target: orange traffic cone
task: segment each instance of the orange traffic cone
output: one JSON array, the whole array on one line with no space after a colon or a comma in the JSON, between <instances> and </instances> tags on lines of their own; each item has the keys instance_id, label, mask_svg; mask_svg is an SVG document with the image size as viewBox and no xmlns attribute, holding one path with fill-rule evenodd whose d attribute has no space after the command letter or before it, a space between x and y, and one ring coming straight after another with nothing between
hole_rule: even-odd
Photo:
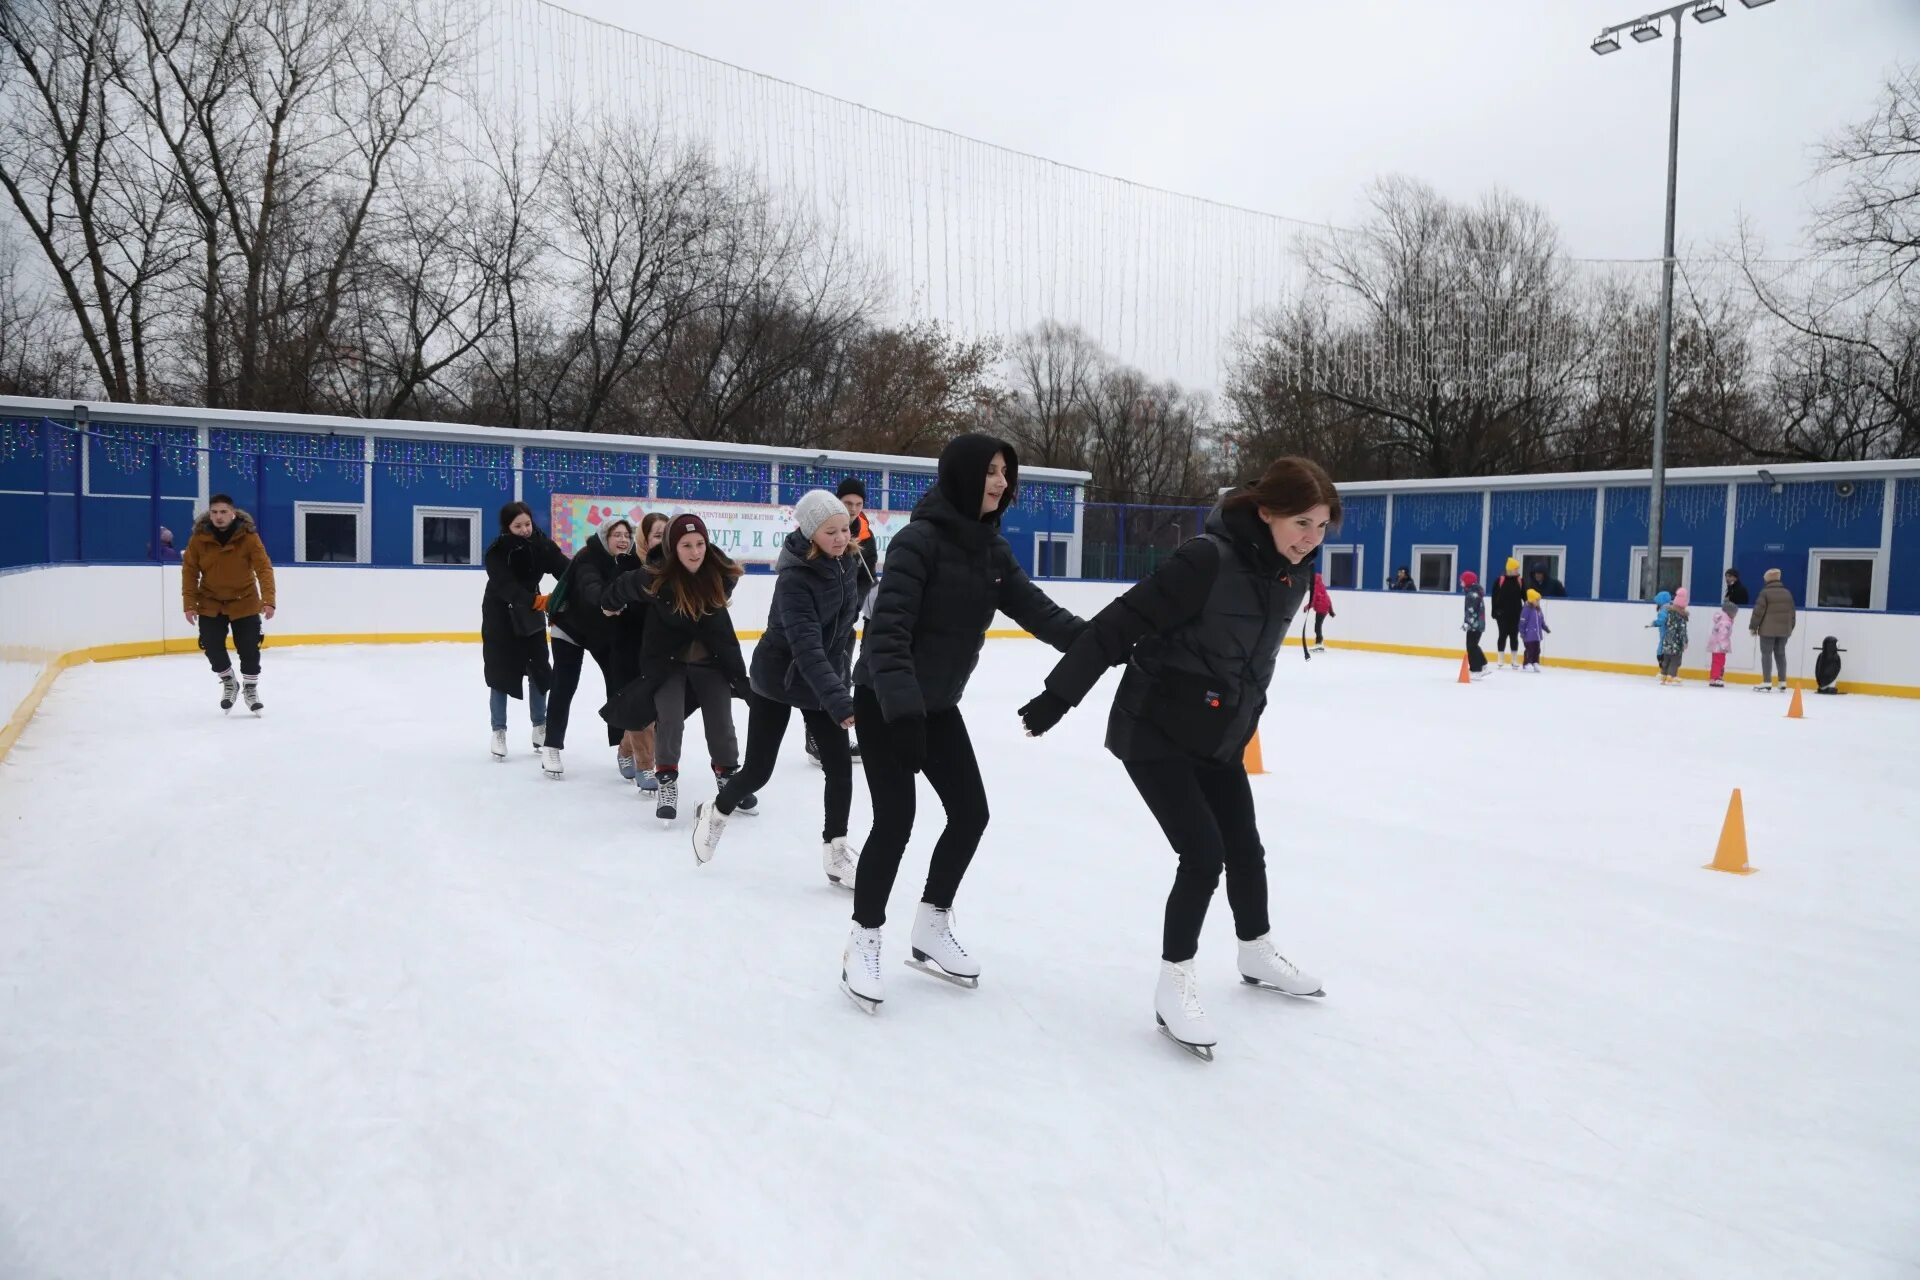
<instances>
[{"instance_id":1,"label":"orange traffic cone","mask_svg":"<svg viewBox=\"0 0 1920 1280\"><path fill-rule=\"evenodd\" d=\"M1463 684L1471 683L1470 662L1466 656L1463 656L1460 668L1457 682Z\"/></svg>"},{"instance_id":2,"label":"orange traffic cone","mask_svg":"<svg viewBox=\"0 0 1920 1280\"><path fill-rule=\"evenodd\" d=\"M1733 790L1713 861L1704 868L1739 875L1752 874L1754 869L1749 866L1741 791L1737 788Z\"/></svg>"},{"instance_id":3,"label":"orange traffic cone","mask_svg":"<svg viewBox=\"0 0 1920 1280\"><path fill-rule=\"evenodd\" d=\"M1787 718L1794 719L1804 718L1804 712L1801 689L1796 686L1793 690L1793 696L1787 714Z\"/></svg>"},{"instance_id":4,"label":"orange traffic cone","mask_svg":"<svg viewBox=\"0 0 1920 1280\"><path fill-rule=\"evenodd\" d=\"M1259 737L1256 731L1248 743L1243 756L1243 763L1246 773L1250 775L1262 775L1266 772L1264 768Z\"/></svg>"}]
</instances>

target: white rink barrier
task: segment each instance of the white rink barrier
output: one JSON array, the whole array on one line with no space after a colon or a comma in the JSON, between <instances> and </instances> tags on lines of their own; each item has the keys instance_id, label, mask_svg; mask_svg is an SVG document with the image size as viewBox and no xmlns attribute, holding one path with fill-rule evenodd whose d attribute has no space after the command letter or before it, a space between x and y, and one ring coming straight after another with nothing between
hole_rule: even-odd
<instances>
[{"instance_id":1,"label":"white rink barrier","mask_svg":"<svg viewBox=\"0 0 1920 1280\"><path fill-rule=\"evenodd\" d=\"M9 717L0 734L0 756L9 747L60 669L81 662L195 651L198 640L181 613L178 566L60 565L0 571L0 707ZM290 565L276 568L279 611L267 628L268 645L478 640L482 570ZM1813 658L1824 635L1835 635L1846 653L1843 691L1920 698L1920 616L1802 609L1788 652L1795 683L1810 686ZM1458 595L1336 592L1326 636L1330 647L1456 658L1463 652ZM1547 602L1546 664L1650 675L1655 671L1651 604L1555 600ZM1086 581L1042 581L1043 590L1084 618L1094 615L1130 584ZM774 579L757 573L740 580L732 610L743 636L763 629ZM1731 681L1757 680L1757 651L1741 611L1728 666ZM1704 675L1714 603L1696 604L1685 672ZM1018 635L1017 624L1001 616L990 635Z\"/></svg>"}]
</instances>

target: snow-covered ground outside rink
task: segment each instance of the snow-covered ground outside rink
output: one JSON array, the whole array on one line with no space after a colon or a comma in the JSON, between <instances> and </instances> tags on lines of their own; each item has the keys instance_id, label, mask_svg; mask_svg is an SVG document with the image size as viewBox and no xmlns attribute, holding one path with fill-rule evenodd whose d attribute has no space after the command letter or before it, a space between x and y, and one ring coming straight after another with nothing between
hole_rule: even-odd
<instances>
[{"instance_id":1,"label":"snow-covered ground outside rink","mask_svg":"<svg viewBox=\"0 0 1920 1280\"><path fill-rule=\"evenodd\" d=\"M598 677L588 674L562 784L540 778L516 702L507 764L490 762L477 647L270 649L263 719L224 717L198 654L84 666L62 675L0 774L0 1276L40 1278L905 1276L1876 1277L1920 1274L1920 702L1808 698L1808 719L1785 720L1786 699L1607 675L1502 673L1463 688L1446 662L1339 652L1281 665L1262 742L1273 774L1256 779L1281 949L1325 980L1325 1001L1295 1001L1238 985L1225 895L1217 895L1199 960L1220 1057L1203 1065L1156 1035L1150 1005L1171 853L1101 740L1112 678L1045 740L1023 739L1012 710L1037 691L1052 654L1031 641L990 642L966 703L995 815L955 916L985 975L970 993L900 963L939 808L927 790L887 931L887 1004L867 1018L836 985L851 899L820 875L819 780L792 731L761 817L735 821L714 864L695 867L684 821L663 831L598 744ZM1705 872L1732 786L1743 787L1756 876ZM692 750L686 810L711 792Z\"/></svg>"}]
</instances>

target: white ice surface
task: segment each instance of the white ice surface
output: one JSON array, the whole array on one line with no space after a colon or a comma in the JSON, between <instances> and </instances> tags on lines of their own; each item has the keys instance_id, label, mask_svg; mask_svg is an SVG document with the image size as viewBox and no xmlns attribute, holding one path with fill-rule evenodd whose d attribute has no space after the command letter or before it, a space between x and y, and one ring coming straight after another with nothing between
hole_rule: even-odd
<instances>
[{"instance_id":1,"label":"white ice surface","mask_svg":"<svg viewBox=\"0 0 1920 1280\"><path fill-rule=\"evenodd\" d=\"M1099 748L1111 681L1045 741L1021 738L1012 710L1036 690L1051 654L1015 640L989 645L966 702L996 815L957 908L958 932L985 967L973 993L925 978L900 963L939 808L930 793L891 908L884 1012L869 1019L836 989L850 899L823 881L817 851L820 775L801 758L796 725L760 817L735 821L714 864L696 868L683 823L663 831L598 747L589 674L563 784L540 778L516 702L508 763L490 763L477 647L299 648L268 653L265 719L223 718L198 657L131 660L66 672L0 774L0 1277L92 1278L765 1276L1878 1277L1920 1273L1920 703L1809 697L1807 720L1787 721L1785 698L1559 671L1458 686L1447 663L1337 652L1281 666L1257 780L1281 948L1326 981L1323 1003L1239 987L1224 895L1217 896L1199 961L1220 1058L1202 1065L1155 1035L1150 1004L1171 855L1118 765ZM1733 786L1743 786L1756 876L1704 872ZM691 751L687 808L710 792Z\"/></svg>"}]
</instances>

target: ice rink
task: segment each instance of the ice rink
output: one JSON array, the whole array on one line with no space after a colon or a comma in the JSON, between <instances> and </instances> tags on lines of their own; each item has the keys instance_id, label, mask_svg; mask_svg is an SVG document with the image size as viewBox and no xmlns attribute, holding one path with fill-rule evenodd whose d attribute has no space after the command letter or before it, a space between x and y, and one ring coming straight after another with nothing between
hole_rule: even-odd
<instances>
[{"instance_id":1,"label":"ice rink","mask_svg":"<svg viewBox=\"0 0 1920 1280\"><path fill-rule=\"evenodd\" d=\"M781 771L706 868L693 863L686 819L664 830L598 744L598 677L586 678L562 783L542 779L516 702L507 763L490 761L478 646L270 649L262 719L223 715L198 655L81 666L62 675L0 773L0 1270L6 1280L678 1276L1885 1277L1920 1275L1920 702L1808 697L1806 720L1788 721L1785 697L1551 670L1460 687L1448 662L1344 652L1282 660L1262 738L1270 774L1256 779L1281 949L1325 981L1325 1001L1296 1001L1238 985L1225 895L1217 896L1199 962L1220 1056L1201 1064L1155 1034L1151 999L1171 853L1101 740L1112 678L1046 740L1023 739L1012 710L1037 691L1052 654L1031 641L990 642L965 706L988 780L994 823L956 907L957 932L985 966L977 992L938 983L900 964L939 809L930 794L892 906L883 1013L867 1018L837 988L851 898L820 875L820 779L790 730ZM1743 787L1755 876L1705 872L1732 787ZM691 750L684 812L712 792Z\"/></svg>"}]
</instances>

